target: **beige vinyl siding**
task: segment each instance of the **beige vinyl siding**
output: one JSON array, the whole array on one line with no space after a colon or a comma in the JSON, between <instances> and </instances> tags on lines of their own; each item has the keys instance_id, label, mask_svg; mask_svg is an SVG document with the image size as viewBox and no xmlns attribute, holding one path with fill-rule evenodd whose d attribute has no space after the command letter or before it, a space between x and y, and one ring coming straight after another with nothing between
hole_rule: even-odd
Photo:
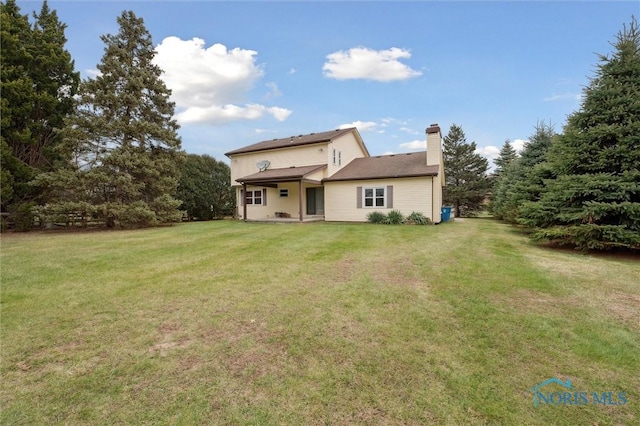
<instances>
[{"instance_id":1,"label":"beige vinyl siding","mask_svg":"<svg viewBox=\"0 0 640 426\"><path fill-rule=\"evenodd\" d=\"M273 201L272 205L268 206L269 208L268 214L271 215L268 217L274 217L276 212L283 212L287 213L292 217L299 217L299 187L298 182L289 182L285 183L279 183L277 188L266 188L271 197L269 201ZM288 189L288 197L280 197L280 189Z\"/></svg>"},{"instance_id":2,"label":"beige vinyl siding","mask_svg":"<svg viewBox=\"0 0 640 426\"><path fill-rule=\"evenodd\" d=\"M268 188L253 186L247 186L247 191L266 190L266 197L267 201L266 205L247 205L247 215L249 219L270 218L275 217L275 212L284 212L288 213L293 217L298 217L299 213L298 200L298 193L299 189L297 183L281 183L278 188ZM237 214L241 219L244 210L243 201L241 197L242 186L237 187ZM289 197L280 197L280 189L289 189Z\"/></svg>"},{"instance_id":3,"label":"beige vinyl siding","mask_svg":"<svg viewBox=\"0 0 640 426\"><path fill-rule=\"evenodd\" d=\"M439 175L433 178L433 194L434 192L433 201L433 213L431 218L434 223L439 223L441 220L441 216L442 196L443 192L442 183L442 179L443 173L440 173ZM442 171L442 165L441 168Z\"/></svg>"},{"instance_id":4,"label":"beige vinyl siding","mask_svg":"<svg viewBox=\"0 0 640 426\"><path fill-rule=\"evenodd\" d=\"M238 185L236 179L259 172L255 164L266 159L270 162L269 169L326 164L327 160L327 144L320 143L307 146L300 146L296 147L233 155L230 161L231 171L231 179L232 185ZM326 172L323 172L322 178L327 177Z\"/></svg>"},{"instance_id":5,"label":"beige vinyl siding","mask_svg":"<svg viewBox=\"0 0 640 426\"><path fill-rule=\"evenodd\" d=\"M432 177L423 177L419 178L405 178L336 182L325 182L325 221L349 221L362 222L367 220L367 214L373 211L387 212L393 209L407 215L414 211L422 213L433 221L434 217L432 207ZM385 187L393 185L393 208L375 207L357 208L357 193L356 188L363 187ZM439 217L435 218L439 221Z\"/></svg>"},{"instance_id":6,"label":"beige vinyl siding","mask_svg":"<svg viewBox=\"0 0 640 426\"><path fill-rule=\"evenodd\" d=\"M326 169L324 169L310 174L305 177L305 179L311 180L319 182L323 180L322 179L326 177Z\"/></svg>"},{"instance_id":7,"label":"beige vinyl siding","mask_svg":"<svg viewBox=\"0 0 640 426\"><path fill-rule=\"evenodd\" d=\"M287 182L283 183L278 183L278 188L266 188L255 186L247 186L247 191L266 190L267 197L267 205L247 205L247 216L249 220L253 220L268 219L276 217L275 212L281 212L288 213L293 218L299 218L300 211L299 206L299 182ZM244 207L242 203L241 196L242 186L236 187L237 205L237 217L242 218ZM309 183L304 183L302 189L302 195L303 217L306 217L306 188L319 187L323 187L320 185L316 185ZM280 197L280 189L288 189L288 197Z\"/></svg>"},{"instance_id":8,"label":"beige vinyl siding","mask_svg":"<svg viewBox=\"0 0 640 426\"><path fill-rule=\"evenodd\" d=\"M326 160L328 165L327 176L331 176L354 159L366 156L366 152L357 140L353 132L351 132L333 140L329 145L328 143L327 156ZM340 153L340 164L333 165L333 149Z\"/></svg>"}]
</instances>

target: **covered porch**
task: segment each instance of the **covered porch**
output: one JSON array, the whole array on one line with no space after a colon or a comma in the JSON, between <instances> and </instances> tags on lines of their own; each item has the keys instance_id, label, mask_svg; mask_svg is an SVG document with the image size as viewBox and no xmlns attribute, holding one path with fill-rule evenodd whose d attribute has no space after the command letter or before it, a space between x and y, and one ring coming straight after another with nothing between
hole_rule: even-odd
<instances>
[{"instance_id":1,"label":"covered porch","mask_svg":"<svg viewBox=\"0 0 640 426\"><path fill-rule=\"evenodd\" d=\"M268 169L236 180L240 185L238 189L238 214L244 221L259 222L279 222L284 223L299 222L297 223L320 221L324 220L324 188L321 181L326 165L314 165L276 169Z\"/></svg>"}]
</instances>

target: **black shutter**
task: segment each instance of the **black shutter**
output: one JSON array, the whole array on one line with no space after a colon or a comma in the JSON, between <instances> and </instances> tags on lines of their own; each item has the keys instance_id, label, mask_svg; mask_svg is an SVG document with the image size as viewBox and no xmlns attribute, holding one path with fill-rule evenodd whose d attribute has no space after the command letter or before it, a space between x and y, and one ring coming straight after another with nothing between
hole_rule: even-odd
<instances>
[{"instance_id":1,"label":"black shutter","mask_svg":"<svg viewBox=\"0 0 640 426\"><path fill-rule=\"evenodd\" d=\"M267 204L267 189L265 188L263 188L262 193L263 191L262 203L263 201L263 206L266 206Z\"/></svg>"},{"instance_id":2,"label":"black shutter","mask_svg":"<svg viewBox=\"0 0 640 426\"><path fill-rule=\"evenodd\" d=\"M241 189L240 192L240 205L243 206L244 206L245 202L245 197L244 190Z\"/></svg>"}]
</instances>

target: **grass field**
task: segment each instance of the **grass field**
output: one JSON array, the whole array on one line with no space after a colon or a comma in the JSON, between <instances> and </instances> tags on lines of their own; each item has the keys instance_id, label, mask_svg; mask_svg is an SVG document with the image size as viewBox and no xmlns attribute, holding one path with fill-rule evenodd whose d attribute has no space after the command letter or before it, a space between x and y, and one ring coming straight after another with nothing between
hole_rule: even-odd
<instances>
[{"instance_id":1,"label":"grass field","mask_svg":"<svg viewBox=\"0 0 640 426\"><path fill-rule=\"evenodd\" d=\"M285 225L221 221L135 231L58 234L2 234L1 263L1 424L249 424L256 425L383 424L628 425L640 423L640 259L551 250L536 246L513 228L491 219L469 219L433 227L322 223ZM549 378L571 379L574 405L543 403L534 408L533 387ZM594 402L592 392L612 394L608 404ZM544 388L558 397L567 389L555 383Z\"/></svg>"}]
</instances>

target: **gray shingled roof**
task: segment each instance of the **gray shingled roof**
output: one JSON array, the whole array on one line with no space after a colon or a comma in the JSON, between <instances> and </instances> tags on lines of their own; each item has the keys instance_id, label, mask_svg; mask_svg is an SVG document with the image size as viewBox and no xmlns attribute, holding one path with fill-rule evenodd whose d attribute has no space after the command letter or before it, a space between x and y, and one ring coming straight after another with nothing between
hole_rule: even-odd
<instances>
[{"instance_id":1,"label":"gray shingled roof","mask_svg":"<svg viewBox=\"0 0 640 426\"><path fill-rule=\"evenodd\" d=\"M352 161L332 176L324 179L323 182L357 180L408 177L433 176L438 175L439 169L439 165L433 165L427 166L426 161L426 151L410 153L371 157L357 158Z\"/></svg>"},{"instance_id":2,"label":"gray shingled roof","mask_svg":"<svg viewBox=\"0 0 640 426\"><path fill-rule=\"evenodd\" d=\"M229 157L230 155L267 150L312 144L324 142L329 142L335 138L350 132L356 128L348 128L346 129L339 129L317 133L313 133L305 135L297 135L284 138L263 141L228 152L225 155Z\"/></svg>"},{"instance_id":3,"label":"gray shingled roof","mask_svg":"<svg viewBox=\"0 0 640 426\"><path fill-rule=\"evenodd\" d=\"M317 165L294 167L269 169L259 172L238 179L235 181L242 183L269 182L278 182L302 179L307 175L322 169L326 167L326 163L322 165Z\"/></svg>"}]
</instances>

